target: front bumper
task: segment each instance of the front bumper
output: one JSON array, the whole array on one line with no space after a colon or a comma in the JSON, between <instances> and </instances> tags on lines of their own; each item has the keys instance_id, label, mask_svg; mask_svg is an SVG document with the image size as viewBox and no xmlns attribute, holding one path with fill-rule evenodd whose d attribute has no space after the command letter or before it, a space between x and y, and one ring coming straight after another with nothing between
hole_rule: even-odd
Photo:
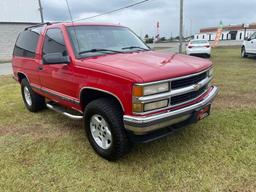
<instances>
[{"instance_id":1,"label":"front bumper","mask_svg":"<svg viewBox=\"0 0 256 192\"><path fill-rule=\"evenodd\" d=\"M154 131L174 125L180 123L189 119L194 113L194 112L199 110L211 104L217 95L219 91L218 87L213 86L210 92L202 101L197 103L177 110L166 112L166 113L149 116L140 116L142 117L124 115L124 125L126 130L136 135L144 135Z\"/></svg>"}]
</instances>

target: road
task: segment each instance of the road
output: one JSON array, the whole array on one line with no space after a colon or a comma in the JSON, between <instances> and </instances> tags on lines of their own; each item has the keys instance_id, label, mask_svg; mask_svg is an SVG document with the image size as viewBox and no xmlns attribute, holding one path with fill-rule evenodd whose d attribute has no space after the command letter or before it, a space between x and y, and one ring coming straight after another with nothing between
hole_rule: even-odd
<instances>
[{"instance_id":1,"label":"road","mask_svg":"<svg viewBox=\"0 0 256 192\"><path fill-rule=\"evenodd\" d=\"M0 64L0 75L7 75L12 74L12 70L11 63L6 63L4 64Z\"/></svg>"},{"instance_id":2,"label":"road","mask_svg":"<svg viewBox=\"0 0 256 192\"><path fill-rule=\"evenodd\" d=\"M169 51L168 50L172 52L178 52L179 48L179 42L173 42L169 43L162 43L152 44L148 44L150 47L155 49L156 50L165 50ZM228 41L220 41L218 45L219 46L241 46L243 42L244 41L237 41L232 40ZM185 50L185 45L189 42L184 42L183 45L183 50ZM212 44L213 44L213 41L209 42Z\"/></svg>"}]
</instances>

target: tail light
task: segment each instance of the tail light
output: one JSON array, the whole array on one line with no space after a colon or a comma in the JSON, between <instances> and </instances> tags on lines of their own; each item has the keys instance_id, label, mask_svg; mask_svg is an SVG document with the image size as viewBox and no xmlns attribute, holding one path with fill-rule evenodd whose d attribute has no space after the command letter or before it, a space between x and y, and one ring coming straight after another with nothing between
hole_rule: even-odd
<instances>
[{"instance_id":1,"label":"tail light","mask_svg":"<svg viewBox=\"0 0 256 192\"><path fill-rule=\"evenodd\" d=\"M204 47L209 48L211 47L208 45Z\"/></svg>"},{"instance_id":2,"label":"tail light","mask_svg":"<svg viewBox=\"0 0 256 192\"><path fill-rule=\"evenodd\" d=\"M188 46L189 49L193 48L193 46Z\"/></svg>"}]
</instances>

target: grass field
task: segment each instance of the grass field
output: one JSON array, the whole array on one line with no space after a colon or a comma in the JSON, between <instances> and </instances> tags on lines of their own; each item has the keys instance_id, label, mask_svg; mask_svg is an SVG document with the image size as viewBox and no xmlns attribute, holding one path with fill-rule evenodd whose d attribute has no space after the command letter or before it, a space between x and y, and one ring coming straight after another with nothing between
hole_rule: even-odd
<instances>
[{"instance_id":1,"label":"grass field","mask_svg":"<svg viewBox=\"0 0 256 192\"><path fill-rule=\"evenodd\" d=\"M0 64L11 63L11 61L9 60L0 60Z\"/></svg>"},{"instance_id":2,"label":"grass field","mask_svg":"<svg viewBox=\"0 0 256 192\"><path fill-rule=\"evenodd\" d=\"M241 59L239 49L233 48L214 49L212 58L215 68L215 78L214 83L220 87L221 91L213 107L212 114L209 118L195 125L190 126L177 134L149 144L136 146L132 152L121 160L115 163L108 162L95 154L86 139L81 122L70 120L54 112L48 110L35 114L29 113L25 108L22 102L19 85L12 80L10 76L0 77L0 191L73 191L172 191L196 191L252 192L256 191L256 59Z\"/></svg>"}]
</instances>

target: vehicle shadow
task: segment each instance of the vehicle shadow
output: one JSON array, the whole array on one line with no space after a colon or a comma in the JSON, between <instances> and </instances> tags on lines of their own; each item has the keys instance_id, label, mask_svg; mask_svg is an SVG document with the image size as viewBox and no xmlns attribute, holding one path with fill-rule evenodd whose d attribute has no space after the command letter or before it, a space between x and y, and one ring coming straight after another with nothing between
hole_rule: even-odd
<instances>
[{"instance_id":1,"label":"vehicle shadow","mask_svg":"<svg viewBox=\"0 0 256 192\"><path fill-rule=\"evenodd\" d=\"M205 134L206 135L210 134L203 129L203 122L199 122L198 124L185 127L178 130L168 136L152 142L144 144L134 144L132 149L129 154L126 155L122 158L115 162L110 162L100 157L93 151L91 146L87 139L86 134L84 130L82 121L74 121L67 118L53 111L49 110L45 110L39 113L44 116L49 117L47 121L50 124L54 124L66 134L67 133L69 137L74 137L74 145L78 145L75 142L78 138L81 143L79 144L80 150L87 154L90 153L90 156L96 159L96 160L104 162L113 166L116 162L119 167L120 163L124 166L130 166L134 167L139 166L145 166L145 168L157 162L158 163L166 161L170 161L170 159L175 159L182 154L185 158L190 156L192 152L196 151L196 149L200 144L201 141L198 139L198 135L205 138ZM78 158L82 160L83 156ZM86 158L84 161L86 162Z\"/></svg>"}]
</instances>

